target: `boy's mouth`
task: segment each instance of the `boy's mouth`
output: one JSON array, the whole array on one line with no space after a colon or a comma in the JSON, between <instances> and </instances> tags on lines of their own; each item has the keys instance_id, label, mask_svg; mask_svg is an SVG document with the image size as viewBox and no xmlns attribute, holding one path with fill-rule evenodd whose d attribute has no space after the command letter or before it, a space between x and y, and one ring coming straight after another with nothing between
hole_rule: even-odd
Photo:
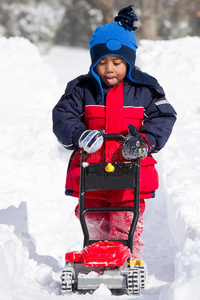
<instances>
[{"instance_id":1,"label":"boy's mouth","mask_svg":"<svg viewBox=\"0 0 200 300\"><path fill-rule=\"evenodd\" d=\"M107 83L112 86L113 85L116 83L116 78L114 77L112 78L106 78Z\"/></svg>"}]
</instances>

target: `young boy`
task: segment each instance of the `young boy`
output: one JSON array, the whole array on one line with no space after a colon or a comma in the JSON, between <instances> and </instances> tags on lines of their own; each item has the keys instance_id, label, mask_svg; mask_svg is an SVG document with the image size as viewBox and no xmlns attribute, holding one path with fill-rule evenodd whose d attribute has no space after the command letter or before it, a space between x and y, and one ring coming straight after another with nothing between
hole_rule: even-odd
<instances>
[{"instance_id":1,"label":"young boy","mask_svg":"<svg viewBox=\"0 0 200 300\"><path fill-rule=\"evenodd\" d=\"M65 148L74 150L69 163L66 185L66 194L75 197L79 197L80 169L80 147L88 152L87 162L107 162L131 160L141 156L140 209L140 218L134 236L134 241L132 258L140 258L140 252L143 246L140 236L143 230L143 215L145 208L144 199L155 197L155 191L158 187L158 176L155 166L156 162L150 153L156 153L165 145L170 135L176 119L176 114L173 108L166 99L163 91L156 79L141 71L135 66L136 51L138 47L133 30L137 29L133 25L136 18L131 6L120 11L114 21L103 26L98 26L89 43L90 47L91 63L90 72L73 80L69 83L63 96L53 110L53 130L58 139ZM91 239L122 239L127 238L132 218L131 212L113 212L111 213L90 213L86 214L88 228ZM113 191L104 191L86 192L86 207L113 206L133 206L133 190ZM103 142L102 129L107 133L123 133L126 137L124 144L117 140ZM76 209L77 217L79 205Z\"/></svg>"}]
</instances>

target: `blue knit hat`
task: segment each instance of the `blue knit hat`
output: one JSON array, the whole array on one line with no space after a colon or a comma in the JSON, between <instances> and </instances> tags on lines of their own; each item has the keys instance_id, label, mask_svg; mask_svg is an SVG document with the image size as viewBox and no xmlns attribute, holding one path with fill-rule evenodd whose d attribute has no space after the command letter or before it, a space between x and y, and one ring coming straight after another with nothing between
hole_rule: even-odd
<instances>
[{"instance_id":1,"label":"blue knit hat","mask_svg":"<svg viewBox=\"0 0 200 300\"><path fill-rule=\"evenodd\" d=\"M150 85L155 85L155 78L153 81L142 72L135 68L136 51L138 47L135 34L133 32L138 28L134 26L134 22L138 20L133 9L133 5L124 8L119 11L118 16L115 17L114 22L108 23L104 26L98 26L93 34L89 43L90 47L91 64L90 71L92 75L97 81L101 88L101 81L99 76L95 71L95 67L102 58L108 55L115 55L119 56L124 59L127 63L129 67L127 72L126 77L132 81L138 83Z\"/></svg>"}]
</instances>

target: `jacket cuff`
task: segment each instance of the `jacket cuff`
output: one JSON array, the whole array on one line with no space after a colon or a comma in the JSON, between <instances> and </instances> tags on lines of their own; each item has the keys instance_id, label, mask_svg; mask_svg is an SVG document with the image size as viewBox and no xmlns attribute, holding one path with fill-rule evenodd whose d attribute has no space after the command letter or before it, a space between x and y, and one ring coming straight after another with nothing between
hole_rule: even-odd
<instances>
[{"instance_id":1,"label":"jacket cuff","mask_svg":"<svg viewBox=\"0 0 200 300\"><path fill-rule=\"evenodd\" d=\"M79 148L79 146L78 142L80 137L86 129L80 128L82 129L78 128L80 129L76 129L74 132L72 140L73 144L78 148Z\"/></svg>"},{"instance_id":2,"label":"jacket cuff","mask_svg":"<svg viewBox=\"0 0 200 300\"><path fill-rule=\"evenodd\" d=\"M155 140L155 139L152 135L148 134L147 134L140 133L141 136L145 139L148 144L149 148L149 152L148 150L149 154L151 151L152 153L156 145Z\"/></svg>"}]
</instances>

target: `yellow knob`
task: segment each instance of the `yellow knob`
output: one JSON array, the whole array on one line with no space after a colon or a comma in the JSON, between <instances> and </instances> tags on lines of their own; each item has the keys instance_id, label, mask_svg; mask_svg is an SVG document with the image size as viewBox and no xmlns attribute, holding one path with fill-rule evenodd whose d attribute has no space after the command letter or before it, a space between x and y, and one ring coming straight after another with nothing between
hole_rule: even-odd
<instances>
[{"instance_id":1,"label":"yellow knob","mask_svg":"<svg viewBox=\"0 0 200 300\"><path fill-rule=\"evenodd\" d=\"M115 168L112 164L113 163L108 163L105 168L105 171L108 172L112 172L116 169Z\"/></svg>"}]
</instances>

